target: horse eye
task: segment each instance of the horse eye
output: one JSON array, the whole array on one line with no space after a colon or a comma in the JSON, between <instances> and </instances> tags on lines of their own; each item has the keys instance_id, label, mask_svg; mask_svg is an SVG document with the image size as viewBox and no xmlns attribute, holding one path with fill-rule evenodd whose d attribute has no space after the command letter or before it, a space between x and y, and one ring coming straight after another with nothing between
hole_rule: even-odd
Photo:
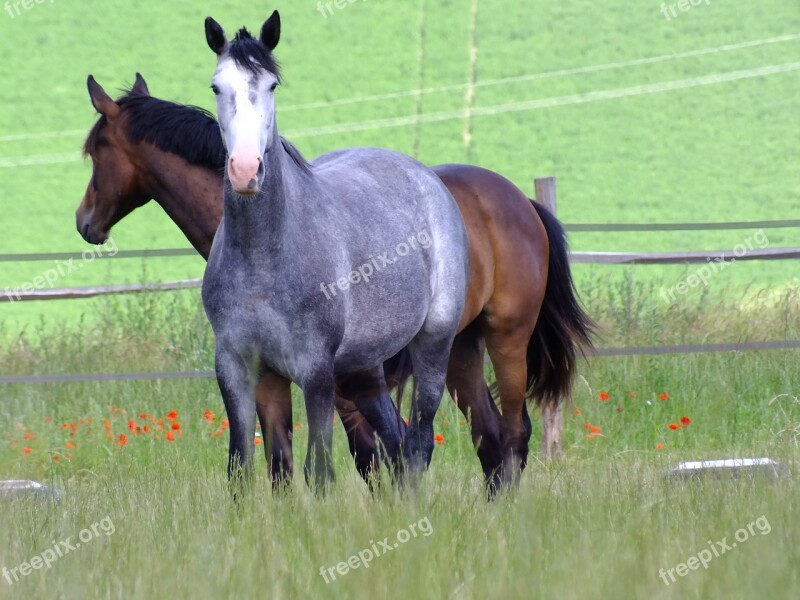
<instances>
[{"instance_id":1,"label":"horse eye","mask_svg":"<svg viewBox=\"0 0 800 600\"><path fill-rule=\"evenodd\" d=\"M271 86L270 90L271 92L275 92L279 84L276 82Z\"/></svg>"},{"instance_id":2,"label":"horse eye","mask_svg":"<svg viewBox=\"0 0 800 600\"><path fill-rule=\"evenodd\" d=\"M210 86L212 91L215 95L219 95L220 91L218 87L215 85L213 84Z\"/></svg>"}]
</instances>

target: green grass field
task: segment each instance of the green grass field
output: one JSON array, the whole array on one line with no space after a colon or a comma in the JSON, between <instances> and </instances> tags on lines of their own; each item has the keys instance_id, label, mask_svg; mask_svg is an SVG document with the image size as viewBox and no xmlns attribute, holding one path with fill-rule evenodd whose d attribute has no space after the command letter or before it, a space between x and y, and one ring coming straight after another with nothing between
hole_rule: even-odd
<instances>
[{"instance_id":1,"label":"green grass field","mask_svg":"<svg viewBox=\"0 0 800 600\"><path fill-rule=\"evenodd\" d=\"M6 385L0 409L0 471L6 478L32 478L61 487L66 497L57 507L21 501L2 509L0 567L15 568L60 542L77 542L85 527L105 522L103 531L57 561L10 584L0 578L2 598L150 598L158 594L202 598L289 597L352 598L388 597L633 598L793 598L798 582L797 480L673 483L663 473L681 460L770 455L796 471L800 466L800 403L797 398L798 364L792 351L595 359L581 368L572 406L565 408L565 457L548 466L535 459L540 436L536 422L531 459L518 492L487 504L466 423L447 397L436 420L436 433L442 436L420 492L370 494L353 470L342 429L335 425L336 486L324 500L312 497L297 472L291 495L273 498L261 456L253 498L234 510L224 479L227 441L220 398L214 380ZM39 341L8 340L2 357L4 373L146 370L210 368L214 343L195 293L105 301L99 318L79 330L70 325ZM757 306L751 316L731 305L699 303L676 310L649 303L646 289L634 286L588 294L589 308L599 318L610 343L670 343L695 340L696 329L722 330L737 338L796 336L800 313L796 293L781 304ZM373 561L326 584L319 570L339 563L421 520L430 534L413 537ZM659 573L679 565L758 520L762 527L703 568L665 584ZM301 397L295 396L295 465L302 464L307 438Z\"/></svg>"},{"instance_id":2,"label":"green grass field","mask_svg":"<svg viewBox=\"0 0 800 600\"><path fill-rule=\"evenodd\" d=\"M327 498L313 498L297 472L291 495L273 498L262 467L253 496L236 509L223 477L228 444L223 409L215 380L141 381L0 386L0 479L21 478L53 483L66 493L58 506L25 502L0 506L0 568L11 570L95 525L96 535L52 564L10 584L0 570L0 598L307 598L796 598L800 556L796 474L800 468L800 364L794 351L597 358L581 365L572 406L565 409L565 457L551 466L535 460L540 437L536 418L530 463L518 492L486 504L467 426L447 396L435 424L441 441L419 493L369 493L353 469L340 425L334 429L337 484ZM92 172L79 149L96 116L84 86L89 73L114 94L141 72L157 97L214 108L208 85L215 59L204 40L202 19L210 13L231 33L243 23L255 31L273 8L281 10L284 31L277 53L286 75L276 103L280 129L310 158L341 146L378 145L414 154L426 163L469 162L498 170L532 195L534 176L558 177L559 217L569 223L734 221L796 218L800 184L797 162L800 133L800 8L796 2L703 3L667 21L658 2L513 2L509 0L373 0L351 3L323 18L314 0L266 5L225 0L213 4L59 0L0 10L0 51L5 58L0 117L1 253L80 252L89 248L74 229L74 212ZM620 346L800 339L800 290L794 261L737 263L668 304L661 293L695 273L697 266L623 268L577 265L574 271L587 310L601 325L598 346ZM0 304L0 376L45 373L97 373L211 369L214 341L196 290L99 300ZM175 259L96 260L56 283L63 287L201 277L205 265L198 256ZM756 231L572 235L574 250L730 250ZM791 467L794 475L781 481L672 483L662 477L677 461L768 455ZM113 229L119 250L189 246L161 209L151 202ZM320 572L424 519L431 529L327 585ZM660 575L750 526L746 541L667 585ZM0 262L0 288L15 288L53 267L52 262ZM295 399L295 465L305 457L305 413L299 392ZM796 246L796 229L767 230L768 247ZM474 83L473 118L465 117L469 84Z\"/></svg>"},{"instance_id":3,"label":"green grass field","mask_svg":"<svg viewBox=\"0 0 800 600\"><path fill-rule=\"evenodd\" d=\"M479 1L471 34L471 2L373 0L351 4L325 18L312 2L278 4L284 24L279 53L287 79L278 99L279 128L309 157L347 145L381 145L412 153L428 163L471 162L505 173L531 195L534 176L556 175L559 182L559 216L566 222L724 221L792 218L800 189L795 152L800 128L796 64L800 43L800 7L775 0L757 5L702 4L668 21L656 1L639 5L611 0L598 5L584 0L562 7L543 2ZM5 227L0 253L83 251L86 246L75 231L73 214L90 176L90 165L80 160L79 147L96 116L84 87L90 72L110 91L124 89L140 70L156 96L214 108L208 84L214 62L204 40L202 20L210 11L231 32L244 23L257 30L269 8L230 0L205 6L194 3L59 2L38 5L13 17L3 12L0 48L8 64L0 117L0 169ZM753 231L658 234L575 234L572 247L578 250L631 250L732 249ZM59 282L62 286L141 281L143 269L150 281L201 276L203 261L188 259L101 261ZM186 241L156 205L145 206L115 228L114 238L121 249L186 247ZM781 287L795 276L785 262L740 266L711 285L724 290L730 282ZM41 304L3 308L6 320L20 326L40 316L77 318L87 305ZM14 288L42 273L50 263L4 263L0 286ZM473 119L464 118L472 43L476 49ZM641 268L636 276L678 281L682 268ZM769 230L770 247L796 246L794 229ZM647 86L685 81L686 88L646 94ZM713 83L709 77L739 73L733 81ZM614 92L620 96L602 96L575 100L575 95ZM397 127L369 123L396 118ZM757 76L767 66L785 71ZM469 126L472 141L466 147L463 135Z\"/></svg>"}]
</instances>

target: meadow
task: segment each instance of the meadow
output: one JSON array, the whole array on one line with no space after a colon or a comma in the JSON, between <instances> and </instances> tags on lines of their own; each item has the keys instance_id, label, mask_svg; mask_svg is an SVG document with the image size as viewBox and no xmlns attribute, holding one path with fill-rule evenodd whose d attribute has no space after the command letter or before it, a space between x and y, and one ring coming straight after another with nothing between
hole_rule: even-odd
<instances>
[{"instance_id":1,"label":"meadow","mask_svg":"<svg viewBox=\"0 0 800 600\"><path fill-rule=\"evenodd\" d=\"M533 177L556 175L559 183L559 216L567 223L727 221L790 218L800 189L794 151L800 130L796 57L800 48L800 10L792 4L770 0L757 6L709 5L667 21L657 3L575 2L567 6L535 1L485 0L399 3L383 0L356 3L325 18L311 1L302 3L276 3L285 23L278 53L286 76L277 101L279 129L309 157L348 145L378 145L408 152L427 163L470 162L499 171L532 195ZM215 62L203 39L203 18L210 12L231 32L244 23L256 30L270 7L228 0L205 6L189 2L112 2L48 2L1 21L0 51L7 59L7 84L0 93L0 166L4 227L0 253L82 251L88 248L74 229L74 212L90 177L91 165L80 157L81 143L97 116L89 102L84 81L90 72L110 91L125 89L141 71L156 96L213 109L213 96L207 85ZM729 250L753 231L666 233L646 236L631 234L576 234L571 241L575 250ZM58 283L65 286L178 279L202 275L202 260L187 259L100 261ZM152 202L125 219L113 232L120 249L187 247L185 239ZM780 287L795 278L784 262L742 266L712 285L723 290L730 281ZM58 303L4 307L5 321L22 326L41 315L79 317L86 305ZM0 287L13 288L33 279L51 264L3 262ZM794 246L795 229L769 230L770 247ZM683 268L637 269L638 277L680 279ZM660 84L671 84L671 91L653 92ZM619 269L606 269L610 277L624 276ZM80 44L70 41L80 30Z\"/></svg>"},{"instance_id":2,"label":"meadow","mask_svg":"<svg viewBox=\"0 0 800 600\"><path fill-rule=\"evenodd\" d=\"M0 567L11 569L65 540L73 543L103 519L113 523L113 533L96 535L52 564L9 584L0 579L0 598L149 598L167 591L176 597L243 598L248 596L360 598L381 597L641 598L792 597L798 583L797 478L677 483L664 477L679 461L769 455L795 471L800 467L800 402L797 398L798 364L793 351L689 355L597 358L582 364L572 404L565 407L565 453L562 461L545 465L535 458L540 437L536 416L530 461L519 490L487 504L466 421L446 396L436 422L437 445L431 468L417 493L386 488L373 496L354 471L340 425L335 425L336 486L325 499L312 496L297 472L291 493L274 497L260 455L253 495L235 508L224 480L228 432L214 379L5 385L0 412L0 471L8 478L35 478L65 491L62 503L16 502L3 508L0 533L7 542L0 551ZM67 324L55 335L7 339L3 373L155 371L208 368L213 364L213 341L196 293L148 294L104 301L99 315L79 330ZM733 339L797 337L800 312L797 290L777 304L770 300L743 315L738 303L689 303L680 311L650 302L647 286L630 284L587 295L588 310L600 320L608 344L697 342L697 331L725 329ZM369 563L326 583L319 570L339 564L423 520L431 534L412 537ZM659 570L673 568L758 520L766 525L701 568L665 585ZM302 398L294 394L294 464L302 463L307 439Z\"/></svg>"},{"instance_id":3,"label":"meadow","mask_svg":"<svg viewBox=\"0 0 800 600\"><path fill-rule=\"evenodd\" d=\"M233 505L224 478L228 431L214 379L93 382L0 386L0 476L35 479L64 490L61 503L21 502L0 506L0 569L12 569L101 522L114 523L51 564L11 583L0 570L0 598L304 597L715 598L796 598L800 557L796 474L800 466L800 367L795 350L596 358L581 363L572 404L565 408L564 459L548 465L538 461L539 423L535 418L530 462L518 491L486 503L467 424L447 396L435 424L439 443L421 490L369 492L354 470L340 425L335 428L336 487L324 499L311 496L298 469L291 493L273 497L264 468L259 469L254 493L242 505ZM277 52L286 76L276 101L279 129L310 158L335 148L375 144L409 153L428 163L469 162L499 171L533 196L533 177L557 176L560 219L568 223L715 222L795 218L800 190L797 143L800 138L800 8L795 2L704 3L667 20L660 2L463 0L363 1L322 14L314 0L266 5L224 0L211 4L60 0L0 14L0 51L5 59L0 99L1 254L87 251L73 218L92 171L79 149L96 117L84 85L89 72L110 92L124 90L141 71L155 96L214 109L208 84L215 60L203 37L203 18L211 13L231 35L241 24L255 30L274 7L281 11L284 31ZM697 267L574 267L579 294L600 328L597 344L604 347L800 339L800 287L794 261L736 263L668 304L661 294L694 273ZM111 373L211 369L214 342L196 290L87 300L0 304L0 376L54 373ZM574 233L573 250L730 250L757 231L647 233ZM160 259L98 259L56 282L65 287L202 277L204 262L198 257ZM786 479L675 483L663 475L679 461L768 455L793 469ZM115 247L125 250L189 247L162 209L150 202L113 229ZM431 529L329 583L319 573L425 519ZM751 525L747 539L673 582L660 575ZM16 288L52 267L51 261L1 261L0 288ZM302 397L295 389L295 466L303 463L307 438ZM796 229L769 229L768 247L795 246Z\"/></svg>"}]
</instances>

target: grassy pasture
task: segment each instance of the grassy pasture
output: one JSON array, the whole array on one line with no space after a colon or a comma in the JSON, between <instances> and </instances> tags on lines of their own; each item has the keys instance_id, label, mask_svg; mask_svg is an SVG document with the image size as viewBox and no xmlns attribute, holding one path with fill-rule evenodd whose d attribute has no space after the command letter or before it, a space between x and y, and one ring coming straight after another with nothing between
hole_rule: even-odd
<instances>
[{"instance_id":1,"label":"grassy pasture","mask_svg":"<svg viewBox=\"0 0 800 600\"><path fill-rule=\"evenodd\" d=\"M285 23L279 53L287 80L277 103L280 129L310 157L343 146L380 145L415 154L426 163L470 161L502 172L531 194L533 176L554 175L559 178L559 214L565 222L723 221L791 218L800 189L795 163L800 91L795 70L750 77L761 68L793 66L800 46L800 11L795 4L769 0L758 5L702 5L668 22L657 3L635 5L617 0L597 4L583 0L564 6L535 1L480 0L472 29L471 2L463 0L400 2L375 0L353 3L325 18L313 3L276 3ZM90 165L79 158L80 143L96 117L85 91L85 77L90 72L113 93L131 83L136 70L143 73L155 95L213 109L208 82L214 63L203 37L202 20L210 11L231 33L243 23L256 30L267 13L266 7L228 0L207 7L188 2L88 2L39 4L13 18L6 14L1 22L0 51L7 59L6 84L0 92L0 174L5 228L0 253L85 250L74 226L74 213L90 175ZM581 250L731 249L754 231L573 235L573 248ZM182 278L202 275L202 260L102 261L58 282L64 286L137 281ZM188 244L156 205L142 207L114 230L120 249L184 247ZM784 263L737 269L711 283L716 290L753 281L760 286L784 286L794 277ZM20 327L42 314L77 319L83 307L60 303L4 307L5 320ZM14 288L42 273L49 263L3 263L0 285ZM637 268L638 277L680 279L681 269ZM476 50L473 118L465 118L473 44ZM795 230L770 230L770 247L794 245ZM636 87L685 81L689 87L657 93L636 92ZM621 91L621 96L582 102L575 95ZM710 83L709 76L745 73L731 82ZM369 124L384 119L400 119L394 126ZM356 129L319 130L356 124Z\"/></svg>"},{"instance_id":2,"label":"grassy pasture","mask_svg":"<svg viewBox=\"0 0 800 600\"><path fill-rule=\"evenodd\" d=\"M0 530L8 542L0 551L0 567L12 568L105 519L113 521L113 535L100 534L52 565L9 585L0 579L3 598L151 597L168 589L176 597L241 598L257 594L272 597L486 597L753 598L758 592L789 599L797 585L798 536L795 477L779 481L668 483L662 475L678 461L738 456L772 456L796 470L800 465L800 403L797 399L798 364L792 351L595 359L582 366L572 405L565 409L565 459L547 466L535 459L540 433L535 429L530 463L518 492L487 505L467 426L449 398L445 398L435 426L440 439L431 468L418 493L370 495L352 467L343 433L336 424L334 449L338 484L324 500L310 496L298 471L291 495L272 497L261 459L253 498L234 511L224 480L227 440L219 394L213 380L6 385L0 411L0 471L7 477L35 478L62 487L67 499L57 507L20 502L4 509ZM196 292L104 300L102 312L80 329L65 324L54 336L6 336L1 364L3 373L80 372L89 365L98 372L210 368L214 346ZM766 298L747 315L738 305L699 301L669 308L651 302L649 287L630 283L586 294L590 311L600 319L606 344L702 342L702 330L742 339L795 337L800 309L795 292L777 303ZM363 567L326 584L318 570L333 566L426 518L433 533L412 538ZM759 519L766 525L702 568L665 585L658 572L680 564ZM302 399L295 396L295 465L302 464L307 440Z\"/></svg>"},{"instance_id":3,"label":"grassy pasture","mask_svg":"<svg viewBox=\"0 0 800 600\"><path fill-rule=\"evenodd\" d=\"M336 487L323 499L311 497L299 474L307 442L301 396L295 399L295 486L287 497L272 497L262 468L251 499L234 509L223 478L228 442L218 390L213 380L80 383L0 386L0 473L3 478L30 478L52 483L66 491L61 505L21 503L0 507L0 568L12 569L107 518L114 533L101 533L54 563L10 585L0 571L0 598L304 597L715 598L796 598L800 552L796 480L673 485L663 472L680 460L767 455L800 469L800 368L794 351L594 359L582 365L571 406L565 410L565 458L554 466L537 462L538 418L520 491L487 505L466 423L447 397L435 425L441 441L419 493L370 495L352 467L340 425L335 428ZM285 24L278 54L286 77L277 102L280 128L309 157L347 145L381 145L414 154L427 163L470 162L496 169L533 195L533 176L558 176L560 217L566 222L723 221L794 218L800 187L796 166L800 81L794 68L800 48L800 31L800 9L795 2L704 3L668 22L657 3L479 0L471 27L471 0L359 1L324 18L311 1L275 3ZM10 16L0 11L0 48L6 64L0 95L0 175L3 231L0 253L82 251L88 248L75 231L74 214L92 170L79 156L82 139L96 118L84 88L90 72L111 92L120 91L141 71L157 96L213 109L208 82L214 64L201 28L210 13L231 33L242 23L255 30L273 7L228 0L213 4L58 0ZM602 329L598 345L609 346L800 339L800 309L794 261L735 264L669 305L660 294L696 271L696 267L575 267L580 294ZM83 301L0 305L0 375L209 369L213 363L213 340L196 291ZM732 249L756 231L649 234L574 234L574 250ZM57 282L60 287L202 276L201 258L96 261ZM153 202L114 228L119 249L187 247L185 238ZM424 519L433 528L327 585L319 572ZM666 585L660 575L754 523L769 523L708 564ZM1 262L0 287L16 287L53 266L45 262ZM796 245L795 229L767 230L770 247ZM472 119L465 118L473 41L477 55ZM680 88L656 93L650 87L664 82ZM734 74L734 80L714 83L713 76ZM397 126L371 123L398 118Z\"/></svg>"}]
</instances>

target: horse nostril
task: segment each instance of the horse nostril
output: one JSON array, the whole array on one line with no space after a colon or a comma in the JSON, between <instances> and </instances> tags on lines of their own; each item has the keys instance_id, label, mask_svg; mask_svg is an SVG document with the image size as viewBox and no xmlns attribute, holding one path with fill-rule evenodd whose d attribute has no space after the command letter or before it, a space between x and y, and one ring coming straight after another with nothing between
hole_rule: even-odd
<instances>
[{"instance_id":1,"label":"horse nostril","mask_svg":"<svg viewBox=\"0 0 800 600\"><path fill-rule=\"evenodd\" d=\"M89 225L88 223L85 223L82 228L82 237L85 239L87 239L88 235Z\"/></svg>"}]
</instances>

